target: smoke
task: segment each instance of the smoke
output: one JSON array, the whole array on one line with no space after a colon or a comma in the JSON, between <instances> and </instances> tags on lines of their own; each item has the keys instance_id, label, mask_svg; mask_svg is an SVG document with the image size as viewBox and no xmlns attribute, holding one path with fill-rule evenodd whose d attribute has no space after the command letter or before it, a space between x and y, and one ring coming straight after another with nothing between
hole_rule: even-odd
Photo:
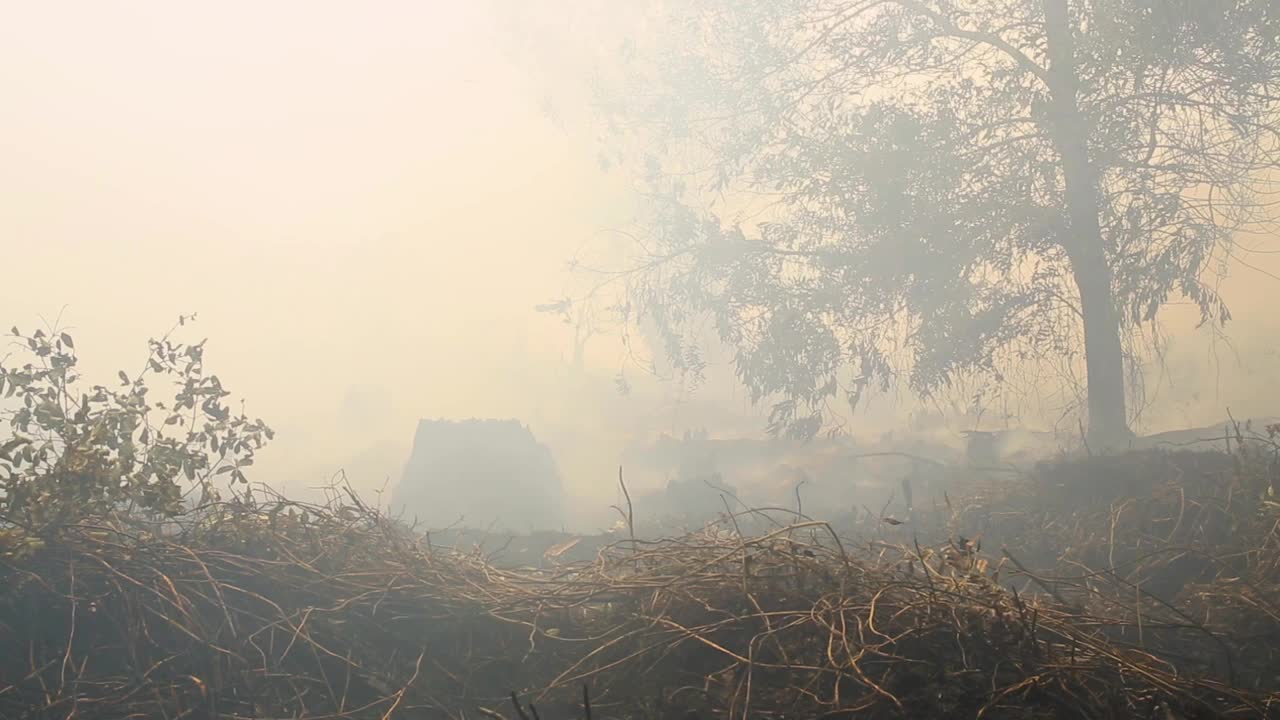
<instances>
[{"instance_id":1,"label":"smoke","mask_svg":"<svg viewBox=\"0 0 1280 720\"><path fill-rule=\"evenodd\" d=\"M0 70L7 106L0 118L0 262L6 269L0 295L4 326L60 322L74 330L90 381L142 363L146 338L165 332L179 313L200 313L185 338L210 337L206 365L280 433L261 457L253 478L304 497L343 469L355 487L369 495L400 478L418 418L484 417L521 419L555 453L576 513L586 525L612 523L609 504L618 501L617 469L626 448L662 433L706 428L719 436L760 436L765 421L735 384L729 353L711 354L707 380L696 392L652 378L631 362L615 328L591 336L575 366L574 328L534 308L572 289L565 262L619 242L609 231L630 221L636 200L625 173L603 168L594 130L572 100L543 113L546 88L571 88L587 73L572 49L584 40L581 17L549 3L535 8L539 46L564 48L550 72L512 60L503 21L482 5L427 3L324 5L304 2L177 4L148 0L122 5L82 5L69 14L56 4L29 3L11 6L0 29ZM1241 415L1273 415L1280 396L1274 381L1278 255L1254 252L1233 267L1222 291L1236 310L1230 341L1203 337L1184 319L1171 320L1163 362L1153 363L1144 426L1156 430L1218 421L1228 407ZM877 436L936 407L891 395L847 420L854 437ZM982 417L989 430L1020 422L1040 431L1052 427L1053 407L1012 421ZM948 430L976 429L968 417ZM616 392L621 371L631 394Z\"/></svg>"}]
</instances>

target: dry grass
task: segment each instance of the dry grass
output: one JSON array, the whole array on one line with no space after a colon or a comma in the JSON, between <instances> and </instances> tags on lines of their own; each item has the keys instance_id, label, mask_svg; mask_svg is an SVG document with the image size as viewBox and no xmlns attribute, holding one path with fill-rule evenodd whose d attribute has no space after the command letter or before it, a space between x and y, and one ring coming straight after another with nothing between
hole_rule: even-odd
<instances>
[{"instance_id":1,"label":"dry grass","mask_svg":"<svg viewBox=\"0 0 1280 720\"><path fill-rule=\"evenodd\" d=\"M1156 480L1083 503L1077 491L1048 492L1063 472L1094 478L1104 471L1086 464L1048 468L995 494L948 499L952 540L919 546L902 533L920 525L884 526L879 539L841 540L827 524L804 520L760 534L743 534L739 515L682 538L619 541L590 561L548 571L497 569L481 555L432 546L351 497L314 507L277 498L265 503L209 505L162 531L132 518L73 525L31 547L10 532L0 555L0 716L7 718L457 718L534 716L509 699L513 690L543 718L875 718L888 717L1095 718L1280 717L1280 678L1275 677L1280 588L1280 510L1260 492L1266 473L1232 460L1230 485L1207 492L1148 457L1138 465ZM1162 574L1182 579L1176 593L1151 591Z\"/></svg>"}]
</instances>

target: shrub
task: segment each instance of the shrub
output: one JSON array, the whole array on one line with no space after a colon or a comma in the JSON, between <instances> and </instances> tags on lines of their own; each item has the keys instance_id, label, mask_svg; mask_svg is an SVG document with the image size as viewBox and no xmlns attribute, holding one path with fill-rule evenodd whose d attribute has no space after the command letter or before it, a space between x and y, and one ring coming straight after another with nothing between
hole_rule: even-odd
<instances>
[{"instance_id":1,"label":"shrub","mask_svg":"<svg viewBox=\"0 0 1280 720\"><path fill-rule=\"evenodd\" d=\"M156 518L173 517L187 506L222 499L215 480L222 479L233 497L245 497L250 492L244 470L253 464L256 453L274 434L264 422L233 411L226 405L229 394L216 375L207 374L203 362L205 341L185 345L169 338L195 317L183 316L164 337L148 340L149 353L142 370L132 375L119 371L119 386L84 386L72 335L58 330L26 332L12 329L14 352L0 359L0 421L9 431L0 435L0 523L12 538L14 531L38 538L87 517L120 512ZM165 384L172 388L172 399L154 399Z\"/></svg>"}]
</instances>

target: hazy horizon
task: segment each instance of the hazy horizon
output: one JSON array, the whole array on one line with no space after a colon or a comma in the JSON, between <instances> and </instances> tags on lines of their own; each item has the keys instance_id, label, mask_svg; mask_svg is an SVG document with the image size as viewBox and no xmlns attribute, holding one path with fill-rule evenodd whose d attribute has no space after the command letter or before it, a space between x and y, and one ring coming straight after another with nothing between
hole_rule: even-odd
<instances>
[{"instance_id":1,"label":"hazy horizon","mask_svg":"<svg viewBox=\"0 0 1280 720\"><path fill-rule=\"evenodd\" d=\"M480 3L223 3L213 6L134 1L122 4L10 3L0 33L0 80L7 108L0 120L0 261L9 269L0 288L0 325L32 328L61 316L91 376L107 377L144 361L146 338L163 334L181 313L199 313L183 339L209 338L207 367L280 434L262 455L252 479L293 491L315 486L345 467L358 488L370 492L399 477L418 418L515 417L553 448L575 502L594 507L612 502L620 448L638 438L699 427L723 434L763 433L763 420L721 368L701 395L642 381L631 399L611 391L624 352L616 335L603 334L589 344L584 374L572 368L572 330L533 307L565 294L567 260L627 221L634 201L624 174L602 170L593 138L571 124L559 127L541 109L538 82L504 53L495 16ZM1278 254L1256 252L1223 283L1236 320L1227 327L1238 358L1227 345L1209 346L1176 311L1170 318L1169 374L1145 420L1144 430L1158 431L1216 422L1230 409L1240 416L1280 414L1280 392L1274 384ZM885 402L873 409L880 424L908 405Z\"/></svg>"}]
</instances>

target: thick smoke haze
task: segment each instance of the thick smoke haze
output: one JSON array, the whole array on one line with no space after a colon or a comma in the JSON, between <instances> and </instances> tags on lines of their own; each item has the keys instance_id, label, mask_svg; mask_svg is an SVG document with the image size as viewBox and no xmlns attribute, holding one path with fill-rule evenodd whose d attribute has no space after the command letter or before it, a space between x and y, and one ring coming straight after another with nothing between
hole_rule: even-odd
<instances>
[{"instance_id":1,"label":"thick smoke haze","mask_svg":"<svg viewBox=\"0 0 1280 720\"><path fill-rule=\"evenodd\" d=\"M144 362L147 338L164 333L182 312L200 314L183 338L209 337L208 367L279 434L255 467L254 479L297 494L322 485L340 468L365 493L399 478L418 418L510 417L525 421L556 455L579 517L597 519L615 498L615 471L628 442L702 426L722 435L763 434L763 417L734 386L724 358L713 358L710 384L695 394L632 376L634 394L620 397L613 385L625 351L612 330L592 338L580 368L573 364L573 329L533 307L565 294L567 261L630 220L633 198L624 175L601 168L593 135L574 123L559 125L541 109L542 82L506 53L502 19L481 4L453 2L291 3L5 3L0 25L0 258L0 322L31 328L44 321L72 328L89 375L105 379ZM1218 422L1230 410L1241 417L1278 413L1276 314L1280 254L1242 251L1221 289L1235 311L1229 340L1211 341L1195 329L1191 312L1170 314L1165 368L1150 374L1144 431ZM904 399L877 402L854 427L886 429L913 409ZM544 3L540 43L573 44L583 37ZM1249 238L1247 247L1266 248L1269 238Z\"/></svg>"}]
</instances>

